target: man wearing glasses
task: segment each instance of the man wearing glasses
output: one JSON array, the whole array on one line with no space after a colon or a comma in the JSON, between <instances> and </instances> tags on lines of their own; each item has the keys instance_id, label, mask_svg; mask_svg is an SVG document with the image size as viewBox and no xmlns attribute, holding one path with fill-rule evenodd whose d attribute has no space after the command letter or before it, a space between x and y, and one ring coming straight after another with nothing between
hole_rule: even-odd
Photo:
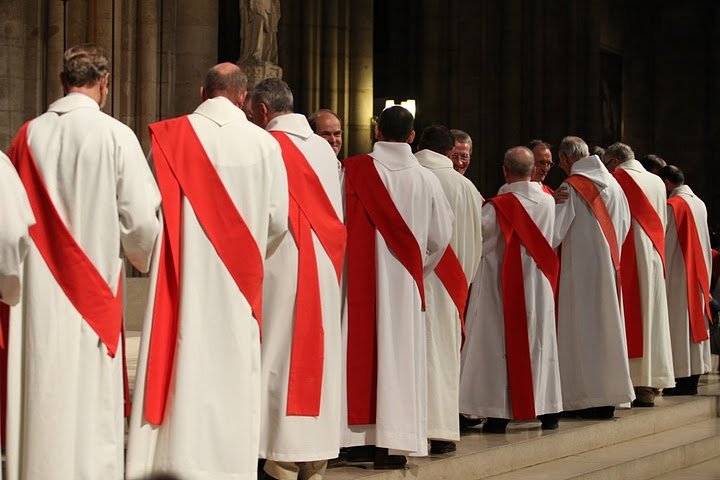
<instances>
[{"instance_id":1,"label":"man wearing glasses","mask_svg":"<svg viewBox=\"0 0 720 480\"><path fill-rule=\"evenodd\" d=\"M459 129L450 129L455 141L453 149L450 154L450 157L453 163L454 169L461 174L464 175L469 166L471 160L472 146L472 140L469 134Z\"/></svg>"},{"instance_id":2,"label":"man wearing glasses","mask_svg":"<svg viewBox=\"0 0 720 480\"><path fill-rule=\"evenodd\" d=\"M554 191L542 183L550 170L554 164L552 159L551 146L547 143L541 140L536 139L530 141L527 146L533 153L535 161L535 169L531 180L540 183L542 188L546 193L553 195Z\"/></svg>"}]
</instances>

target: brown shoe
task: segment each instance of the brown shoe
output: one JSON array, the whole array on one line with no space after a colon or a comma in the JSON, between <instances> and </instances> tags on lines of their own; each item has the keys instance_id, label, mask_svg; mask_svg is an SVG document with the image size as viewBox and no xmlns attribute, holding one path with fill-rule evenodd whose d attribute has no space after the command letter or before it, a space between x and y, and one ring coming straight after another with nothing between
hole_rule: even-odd
<instances>
[{"instance_id":1,"label":"brown shoe","mask_svg":"<svg viewBox=\"0 0 720 480\"><path fill-rule=\"evenodd\" d=\"M455 452L457 448L455 443L451 441L430 440L430 454L444 454L448 453Z\"/></svg>"}]
</instances>

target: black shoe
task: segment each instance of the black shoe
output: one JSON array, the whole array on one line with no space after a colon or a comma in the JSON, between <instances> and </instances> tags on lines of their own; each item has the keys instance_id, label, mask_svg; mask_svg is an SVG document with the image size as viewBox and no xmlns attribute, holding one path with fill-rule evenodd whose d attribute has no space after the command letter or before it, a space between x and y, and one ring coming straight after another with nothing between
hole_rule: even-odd
<instances>
[{"instance_id":1,"label":"black shoe","mask_svg":"<svg viewBox=\"0 0 720 480\"><path fill-rule=\"evenodd\" d=\"M538 418L541 422L541 426L542 430L555 430L559 428L559 424L558 422L560 417L560 413L555 413L553 414L547 414L539 415Z\"/></svg>"},{"instance_id":2,"label":"black shoe","mask_svg":"<svg viewBox=\"0 0 720 480\"><path fill-rule=\"evenodd\" d=\"M597 407L593 408L592 417L590 418L599 419L610 419L614 418L615 406L603 406L601 407Z\"/></svg>"},{"instance_id":3,"label":"black shoe","mask_svg":"<svg viewBox=\"0 0 720 480\"><path fill-rule=\"evenodd\" d=\"M327 462L327 468L336 468L345 466L348 464L347 457L347 455L341 450L341 451L338 457L331 459L330 458Z\"/></svg>"},{"instance_id":4,"label":"black shoe","mask_svg":"<svg viewBox=\"0 0 720 480\"><path fill-rule=\"evenodd\" d=\"M489 417L483 425L482 431L485 433L503 434L506 433L506 429L509 422L508 419Z\"/></svg>"},{"instance_id":5,"label":"black shoe","mask_svg":"<svg viewBox=\"0 0 720 480\"><path fill-rule=\"evenodd\" d=\"M451 441L430 440L430 454L444 454L448 453L455 452L457 448L455 443Z\"/></svg>"},{"instance_id":6,"label":"black shoe","mask_svg":"<svg viewBox=\"0 0 720 480\"><path fill-rule=\"evenodd\" d=\"M403 469L408 461L404 455L389 455L387 448L375 447L374 464L374 469L382 470L399 469Z\"/></svg>"},{"instance_id":7,"label":"black shoe","mask_svg":"<svg viewBox=\"0 0 720 480\"><path fill-rule=\"evenodd\" d=\"M699 375L692 375L694 376L686 377L676 378L676 386L672 388L668 388L663 390L663 395L666 396L695 395L699 392L697 390Z\"/></svg>"},{"instance_id":8,"label":"black shoe","mask_svg":"<svg viewBox=\"0 0 720 480\"><path fill-rule=\"evenodd\" d=\"M646 408L653 407L655 406L654 402L648 402L635 399L632 403L632 407L635 408Z\"/></svg>"},{"instance_id":9,"label":"black shoe","mask_svg":"<svg viewBox=\"0 0 720 480\"><path fill-rule=\"evenodd\" d=\"M375 445L368 445L366 446L360 446L350 447L346 448L346 463L365 463L374 461L375 451Z\"/></svg>"},{"instance_id":10,"label":"black shoe","mask_svg":"<svg viewBox=\"0 0 720 480\"><path fill-rule=\"evenodd\" d=\"M478 425L484 420L481 418L472 418L465 415L460 414L459 419L460 430L465 430Z\"/></svg>"}]
</instances>

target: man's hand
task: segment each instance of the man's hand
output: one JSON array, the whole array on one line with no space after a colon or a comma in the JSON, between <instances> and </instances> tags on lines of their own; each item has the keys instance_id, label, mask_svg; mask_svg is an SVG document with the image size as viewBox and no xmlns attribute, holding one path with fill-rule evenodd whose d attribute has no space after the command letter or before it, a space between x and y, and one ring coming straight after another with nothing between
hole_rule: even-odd
<instances>
[{"instance_id":1,"label":"man's hand","mask_svg":"<svg viewBox=\"0 0 720 480\"><path fill-rule=\"evenodd\" d=\"M553 195L556 204L561 204L565 202L569 197L569 193L567 187L568 186L562 186L555 191Z\"/></svg>"}]
</instances>

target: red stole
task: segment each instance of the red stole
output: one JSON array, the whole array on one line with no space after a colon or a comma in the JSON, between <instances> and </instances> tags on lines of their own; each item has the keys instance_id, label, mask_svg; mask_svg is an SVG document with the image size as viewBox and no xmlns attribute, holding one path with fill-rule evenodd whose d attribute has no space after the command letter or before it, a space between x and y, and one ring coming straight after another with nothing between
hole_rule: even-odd
<instances>
[{"instance_id":1,"label":"red stole","mask_svg":"<svg viewBox=\"0 0 720 480\"><path fill-rule=\"evenodd\" d=\"M395 205L376 169L372 157L367 154L346 159L343 163L345 171L347 243L348 307L347 381L348 421L351 425L374 424L376 415L377 383L377 319L376 252L375 237L376 231L381 234L391 252L410 274L416 283L424 311L425 301L423 277L423 256L415 237Z\"/></svg>"},{"instance_id":2,"label":"red stole","mask_svg":"<svg viewBox=\"0 0 720 480\"><path fill-rule=\"evenodd\" d=\"M463 343L466 337L465 322L467 301L469 293L469 287L468 282L461 264L456 254L449 244L440 261L435 268L434 271L438 278L445 288L456 307L460 317L461 328Z\"/></svg>"},{"instance_id":3,"label":"red stole","mask_svg":"<svg viewBox=\"0 0 720 480\"><path fill-rule=\"evenodd\" d=\"M700 343L709 338L705 325L704 314L707 314L708 318L712 318L709 305L710 298L709 289L709 279L707 275L707 268L699 235L692 211L686 200L677 194L669 199L668 203L673 209L677 232L678 240L685 264L687 291L687 299L691 338L694 343ZM701 306L700 299L703 298Z\"/></svg>"},{"instance_id":4,"label":"red stole","mask_svg":"<svg viewBox=\"0 0 720 480\"><path fill-rule=\"evenodd\" d=\"M616 273L616 285L618 296L620 297L621 288L620 267L621 263L616 231L609 213L597 187L593 181L586 177L581 175L576 174L568 177L565 181L574 188L587 204L597 219L603 235L607 241L614 269Z\"/></svg>"},{"instance_id":5,"label":"red stole","mask_svg":"<svg viewBox=\"0 0 720 480\"><path fill-rule=\"evenodd\" d=\"M317 264L314 243L311 232L315 232L317 238L332 261L339 283L342 273L346 239L345 227L338 217L317 175L303 154L286 134L280 131L270 131L271 135L279 142L287 173L289 190L289 222L298 250L297 288L291 356L288 386L287 415L319 416L320 410L324 357L324 336Z\"/></svg>"},{"instance_id":6,"label":"red stole","mask_svg":"<svg viewBox=\"0 0 720 480\"><path fill-rule=\"evenodd\" d=\"M546 193L550 195L552 195L554 194L554 190L546 185L540 182L541 189Z\"/></svg>"},{"instance_id":7,"label":"red stole","mask_svg":"<svg viewBox=\"0 0 720 480\"><path fill-rule=\"evenodd\" d=\"M95 266L78 245L57 211L46 188L29 147L27 137L28 122L21 127L12 144L8 153L25 187L36 222L29 230L30 235L58 285L78 312L98 336L101 342L106 346L108 355L114 357L118 347L122 325L122 315L123 311L121 289L122 282L119 278L115 294Z\"/></svg>"},{"instance_id":8,"label":"red stole","mask_svg":"<svg viewBox=\"0 0 720 480\"><path fill-rule=\"evenodd\" d=\"M503 260L501 277L508 377L508 384L513 415L514 420L525 420L535 418L534 393L530 353L524 285L524 279L520 246L524 247L548 280L555 294L557 288L559 273L559 260L548 241L528 214L519 199L513 193L505 193L490 199L497 213L497 219L503 234L506 244Z\"/></svg>"},{"instance_id":9,"label":"red stole","mask_svg":"<svg viewBox=\"0 0 720 480\"><path fill-rule=\"evenodd\" d=\"M163 419L172 372L177 338L181 266L180 259L182 196L187 198L201 226L244 297L248 301L255 319L261 327L262 302L263 258L254 238L234 204L196 134L187 116L183 116L149 125L157 179L161 194L164 219L162 248L160 255L145 390L145 417L151 424L160 425Z\"/></svg>"},{"instance_id":10,"label":"red stole","mask_svg":"<svg viewBox=\"0 0 720 480\"><path fill-rule=\"evenodd\" d=\"M621 262L621 274L626 337L627 336L628 358L641 358L643 354L643 327L642 310L640 302L640 288L638 275L634 228L632 225L622 247ZM617 168L612 174L623 189L629 204L632 218L642 229L651 241L661 260L665 271L665 234L663 225L660 217L640 187L627 171Z\"/></svg>"}]
</instances>

